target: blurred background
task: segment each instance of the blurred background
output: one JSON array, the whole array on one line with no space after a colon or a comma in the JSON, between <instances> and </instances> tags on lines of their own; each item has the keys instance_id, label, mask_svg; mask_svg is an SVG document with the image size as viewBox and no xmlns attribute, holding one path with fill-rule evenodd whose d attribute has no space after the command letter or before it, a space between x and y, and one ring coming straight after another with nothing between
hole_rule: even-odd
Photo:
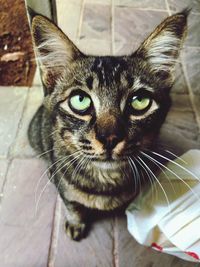
<instances>
[{"instance_id":1,"label":"blurred background","mask_svg":"<svg viewBox=\"0 0 200 267\"><path fill-rule=\"evenodd\" d=\"M31 39L25 6L24 0L0 0L0 85L18 85L20 86L31 85L35 71L35 65Z\"/></svg>"}]
</instances>

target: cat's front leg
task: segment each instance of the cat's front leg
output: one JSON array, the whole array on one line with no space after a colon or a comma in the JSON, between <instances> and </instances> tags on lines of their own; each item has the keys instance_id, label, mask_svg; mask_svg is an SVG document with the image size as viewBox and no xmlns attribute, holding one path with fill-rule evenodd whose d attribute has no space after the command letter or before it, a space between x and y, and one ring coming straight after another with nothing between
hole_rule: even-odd
<instances>
[{"instance_id":1,"label":"cat's front leg","mask_svg":"<svg viewBox=\"0 0 200 267\"><path fill-rule=\"evenodd\" d=\"M76 202L68 202L65 198L64 203L65 201L66 211L66 218L67 220L65 226L66 232L69 237L74 240L78 241L84 237L86 233L87 227L86 221L87 213L88 213L86 208L80 204Z\"/></svg>"}]
</instances>

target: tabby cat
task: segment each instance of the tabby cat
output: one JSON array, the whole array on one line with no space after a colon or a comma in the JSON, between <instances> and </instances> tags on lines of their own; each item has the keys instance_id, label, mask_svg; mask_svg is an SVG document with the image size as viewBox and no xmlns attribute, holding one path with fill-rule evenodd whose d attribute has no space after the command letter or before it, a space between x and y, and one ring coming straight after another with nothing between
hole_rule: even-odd
<instances>
[{"instance_id":1,"label":"tabby cat","mask_svg":"<svg viewBox=\"0 0 200 267\"><path fill-rule=\"evenodd\" d=\"M84 235L87 227L88 211L93 210L111 211L128 205L137 192L137 187L142 178L140 170L140 165L146 164L140 152L151 148L156 137L170 107L170 98L169 93L174 81L173 71L183 42L186 34L188 10L184 10L165 19L149 36L133 54L122 56L91 56L82 53L56 25L43 16L37 15L33 18L31 26L34 45L40 68L44 91L44 101L32 120L29 129L29 139L32 146L38 153L43 153L50 165L50 180L55 184L66 207L66 232L73 240L80 240Z\"/></svg>"}]
</instances>

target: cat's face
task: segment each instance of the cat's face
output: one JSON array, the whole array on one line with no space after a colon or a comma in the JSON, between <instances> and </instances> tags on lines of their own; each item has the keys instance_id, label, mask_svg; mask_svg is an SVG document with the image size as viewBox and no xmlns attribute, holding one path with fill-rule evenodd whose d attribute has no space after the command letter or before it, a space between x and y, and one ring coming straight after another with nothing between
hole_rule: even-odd
<instances>
[{"instance_id":1,"label":"cat's face","mask_svg":"<svg viewBox=\"0 0 200 267\"><path fill-rule=\"evenodd\" d=\"M64 149L73 151L80 150L84 156L91 159L96 164L100 166L101 162L126 161L128 157L137 153L141 150L150 147L166 115L170 105L169 91L173 83L173 70L185 35L187 14L183 12L168 18L144 41L137 51L129 56L115 57L110 56L100 57L88 56L81 53L65 35L54 25L44 17L37 16L33 19L32 28L36 50L40 63L45 91L45 98L44 103L52 114L57 141Z\"/></svg>"}]
</instances>

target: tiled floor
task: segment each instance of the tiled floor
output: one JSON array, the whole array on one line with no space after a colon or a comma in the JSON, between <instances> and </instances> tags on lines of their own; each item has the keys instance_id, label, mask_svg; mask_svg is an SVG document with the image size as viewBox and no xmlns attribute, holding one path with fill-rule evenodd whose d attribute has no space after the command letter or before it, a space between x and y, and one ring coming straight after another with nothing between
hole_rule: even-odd
<instances>
[{"instance_id":1,"label":"tiled floor","mask_svg":"<svg viewBox=\"0 0 200 267\"><path fill-rule=\"evenodd\" d=\"M64 208L52 185L48 185L43 193L36 213L35 197L37 200L43 188L47 182L47 177L43 174L47 166L34 153L28 143L26 133L29 121L42 100L42 95L40 83L37 75L32 88L0 87L0 94L0 244L0 267L23 267L27 266L36 267L77 267L81 266L94 267L111 267L181 267L198 266L197 264L189 263L170 256L155 252L137 244L129 234L126 228L126 220L124 216L103 218L94 223L88 237L79 243L70 241L64 232ZM174 151L180 154L191 148L200 148L200 26L200 0L157 0L153 1L143 0L57 0L58 18L59 24L80 49L91 54L118 54L131 53L148 33L166 16L180 10L190 4L193 8L189 21L189 34L181 58L181 63L177 73L176 82L172 91L173 105L160 134L160 139ZM39 186L36 184L42 175Z\"/></svg>"}]
</instances>

